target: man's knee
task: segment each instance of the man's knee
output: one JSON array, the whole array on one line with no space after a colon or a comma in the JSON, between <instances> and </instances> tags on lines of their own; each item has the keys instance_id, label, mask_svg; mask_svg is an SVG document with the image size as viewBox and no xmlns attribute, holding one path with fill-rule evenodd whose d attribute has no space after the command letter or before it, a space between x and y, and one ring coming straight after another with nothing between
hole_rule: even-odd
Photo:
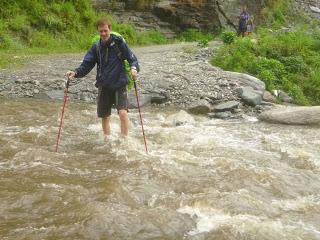
<instances>
[{"instance_id":1,"label":"man's knee","mask_svg":"<svg viewBox=\"0 0 320 240\"><path fill-rule=\"evenodd\" d=\"M102 122L109 122L110 120L110 116L106 116L101 118Z\"/></svg>"},{"instance_id":2,"label":"man's knee","mask_svg":"<svg viewBox=\"0 0 320 240\"><path fill-rule=\"evenodd\" d=\"M127 110L123 109L122 109L120 110L119 111L119 116L121 121L127 120L128 116L128 114Z\"/></svg>"}]
</instances>

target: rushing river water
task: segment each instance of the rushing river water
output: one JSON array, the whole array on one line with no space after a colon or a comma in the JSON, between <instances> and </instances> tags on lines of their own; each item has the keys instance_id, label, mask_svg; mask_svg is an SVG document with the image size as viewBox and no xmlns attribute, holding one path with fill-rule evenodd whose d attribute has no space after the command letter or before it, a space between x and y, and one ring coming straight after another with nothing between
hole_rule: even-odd
<instances>
[{"instance_id":1,"label":"rushing river water","mask_svg":"<svg viewBox=\"0 0 320 240\"><path fill-rule=\"evenodd\" d=\"M100 123L96 117L95 105L82 103L68 103L58 154L54 151L58 127L61 103L27 99L12 100L0 99L0 239L163 239L230 239L234 240L249 239L273 239L277 240L320 239L320 132L319 128L275 125L258 122L253 119L223 121L194 116L196 122L175 127L168 122L168 115L178 112L178 109L152 108L143 109L149 154L145 153L137 111L133 110L129 113L131 124L130 136L126 139L118 139L119 123L115 113L112 118L112 136L107 143L103 140Z\"/></svg>"}]
</instances>

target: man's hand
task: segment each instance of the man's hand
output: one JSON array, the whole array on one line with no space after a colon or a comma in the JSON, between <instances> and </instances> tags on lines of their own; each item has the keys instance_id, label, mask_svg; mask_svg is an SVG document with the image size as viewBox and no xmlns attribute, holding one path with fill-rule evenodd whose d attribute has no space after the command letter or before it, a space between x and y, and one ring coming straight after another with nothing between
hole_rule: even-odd
<instances>
[{"instance_id":1,"label":"man's hand","mask_svg":"<svg viewBox=\"0 0 320 240\"><path fill-rule=\"evenodd\" d=\"M136 80L138 76L138 73L136 69L132 68L131 71L132 76L134 80Z\"/></svg>"},{"instance_id":2,"label":"man's hand","mask_svg":"<svg viewBox=\"0 0 320 240\"><path fill-rule=\"evenodd\" d=\"M68 77L68 79L72 79L70 80L74 79L74 78L76 74L76 72L72 71L67 71L65 74L66 77Z\"/></svg>"}]
</instances>

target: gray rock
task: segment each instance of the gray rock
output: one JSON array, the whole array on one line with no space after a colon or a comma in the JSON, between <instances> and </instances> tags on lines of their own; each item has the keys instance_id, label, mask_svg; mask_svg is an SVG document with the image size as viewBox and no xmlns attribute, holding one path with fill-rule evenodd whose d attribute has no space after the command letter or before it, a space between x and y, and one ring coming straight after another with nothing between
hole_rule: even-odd
<instances>
[{"instance_id":1,"label":"gray rock","mask_svg":"<svg viewBox=\"0 0 320 240\"><path fill-rule=\"evenodd\" d=\"M161 104L165 103L168 99L166 96L158 94L157 95L153 94L152 93L151 99L151 103L160 104Z\"/></svg>"},{"instance_id":2,"label":"gray rock","mask_svg":"<svg viewBox=\"0 0 320 240\"><path fill-rule=\"evenodd\" d=\"M278 123L296 125L320 125L320 106L315 106L313 107L283 107L267 111L259 115L259 119L265 121L274 123Z\"/></svg>"},{"instance_id":3,"label":"gray rock","mask_svg":"<svg viewBox=\"0 0 320 240\"><path fill-rule=\"evenodd\" d=\"M261 96L260 92L256 91L251 87L241 87L236 90L241 98L246 104L254 107L255 106L261 104L262 100L262 94Z\"/></svg>"},{"instance_id":4,"label":"gray rock","mask_svg":"<svg viewBox=\"0 0 320 240\"><path fill-rule=\"evenodd\" d=\"M235 72L226 71L227 77L233 82L239 83L242 86L249 86L253 88L255 90L261 92L261 95L265 90L265 83L257 78L254 77L247 74Z\"/></svg>"},{"instance_id":5,"label":"gray rock","mask_svg":"<svg viewBox=\"0 0 320 240\"><path fill-rule=\"evenodd\" d=\"M261 95L259 95L253 92L251 92L247 91L249 92L244 92L244 94L242 96L242 100L247 104L251 106L255 106L261 104L262 99Z\"/></svg>"},{"instance_id":6,"label":"gray rock","mask_svg":"<svg viewBox=\"0 0 320 240\"><path fill-rule=\"evenodd\" d=\"M293 98L290 96L285 92L280 90L279 92L278 90L278 96L281 101L289 103L293 102Z\"/></svg>"},{"instance_id":7,"label":"gray rock","mask_svg":"<svg viewBox=\"0 0 320 240\"><path fill-rule=\"evenodd\" d=\"M269 91L265 91L263 95L263 100L267 102L275 103L277 99L276 98L276 97L272 95Z\"/></svg>"},{"instance_id":8,"label":"gray rock","mask_svg":"<svg viewBox=\"0 0 320 240\"><path fill-rule=\"evenodd\" d=\"M237 101L227 101L229 102L225 102L218 105L214 107L214 110L218 112L221 112L230 110L238 107L239 106L239 102Z\"/></svg>"},{"instance_id":9,"label":"gray rock","mask_svg":"<svg viewBox=\"0 0 320 240\"><path fill-rule=\"evenodd\" d=\"M210 103L206 100L204 99L200 99L200 100L193 102L189 108L188 109L189 112L195 114L206 114L210 112L211 111L211 107Z\"/></svg>"},{"instance_id":10,"label":"gray rock","mask_svg":"<svg viewBox=\"0 0 320 240\"><path fill-rule=\"evenodd\" d=\"M15 83L20 84L24 83L24 81L20 79L16 79L15 82Z\"/></svg>"},{"instance_id":11,"label":"gray rock","mask_svg":"<svg viewBox=\"0 0 320 240\"><path fill-rule=\"evenodd\" d=\"M312 11L316 13L320 14L320 8L314 6L310 6L311 11Z\"/></svg>"},{"instance_id":12,"label":"gray rock","mask_svg":"<svg viewBox=\"0 0 320 240\"><path fill-rule=\"evenodd\" d=\"M151 104L151 102L152 96L148 94L140 94L138 95L139 103L140 107L146 106ZM137 99L134 91L130 91L128 95L129 107L129 109L138 108Z\"/></svg>"}]
</instances>

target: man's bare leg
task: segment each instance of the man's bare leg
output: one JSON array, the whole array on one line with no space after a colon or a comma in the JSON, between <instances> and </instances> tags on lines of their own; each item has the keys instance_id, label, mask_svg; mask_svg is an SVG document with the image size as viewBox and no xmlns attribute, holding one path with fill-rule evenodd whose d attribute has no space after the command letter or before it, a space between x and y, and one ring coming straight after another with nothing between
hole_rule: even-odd
<instances>
[{"instance_id":1,"label":"man's bare leg","mask_svg":"<svg viewBox=\"0 0 320 240\"><path fill-rule=\"evenodd\" d=\"M105 138L106 141L111 132L110 125L110 116L102 118L102 127Z\"/></svg>"},{"instance_id":2,"label":"man's bare leg","mask_svg":"<svg viewBox=\"0 0 320 240\"><path fill-rule=\"evenodd\" d=\"M119 110L119 115L121 127L121 134L122 136L126 136L128 135L129 123L128 114L127 110L123 109Z\"/></svg>"}]
</instances>

